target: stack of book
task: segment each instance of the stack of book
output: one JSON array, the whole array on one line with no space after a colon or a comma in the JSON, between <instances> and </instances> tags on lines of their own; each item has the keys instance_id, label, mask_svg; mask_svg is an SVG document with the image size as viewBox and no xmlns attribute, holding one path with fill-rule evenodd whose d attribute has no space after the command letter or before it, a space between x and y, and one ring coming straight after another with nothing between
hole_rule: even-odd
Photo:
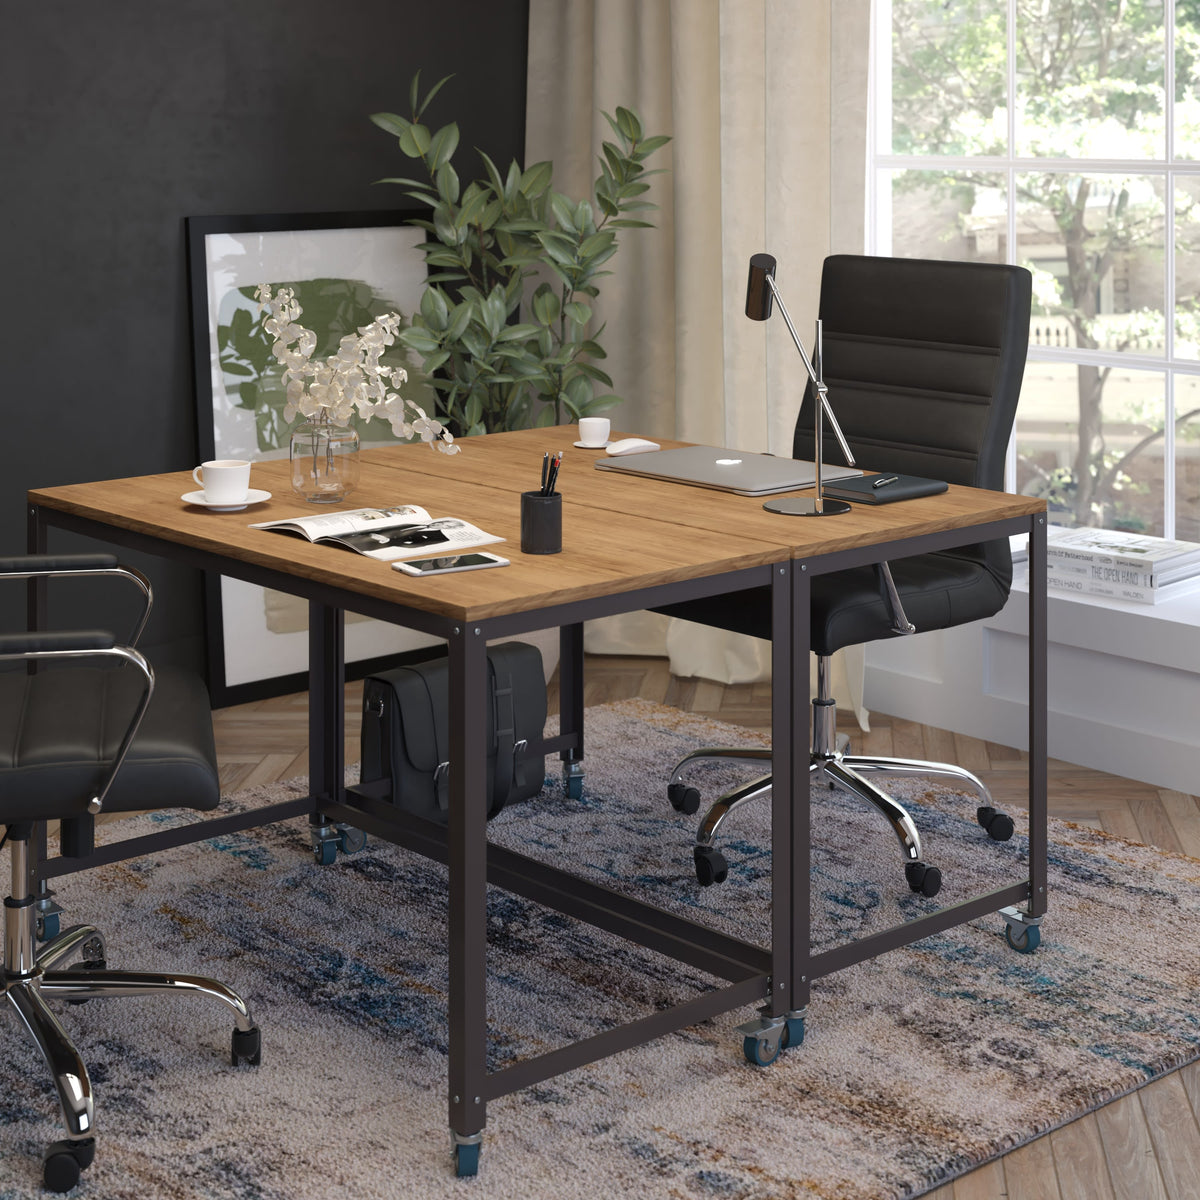
<instances>
[{"instance_id":1,"label":"stack of book","mask_svg":"<svg viewBox=\"0 0 1200 1200\"><path fill-rule=\"evenodd\" d=\"M1047 584L1051 594L1071 593L1110 597L1135 603L1154 604L1192 590L1200 590L1200 543L1172 540L1125 532L1092 528L1066 528L1051 525L1047 532Z\"/></svg>"}]
</instances>

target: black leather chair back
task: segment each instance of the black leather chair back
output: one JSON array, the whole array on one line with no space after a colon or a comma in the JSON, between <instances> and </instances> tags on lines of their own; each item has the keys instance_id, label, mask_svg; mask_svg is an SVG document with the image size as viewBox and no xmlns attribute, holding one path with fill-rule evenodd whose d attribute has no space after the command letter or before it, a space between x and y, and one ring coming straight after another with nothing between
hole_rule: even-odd
<instances>
[{"instance_id":1,"label":"black leather chair back","mask_svg":"<svg viewBox=\"0 0 1200 1200\"><path fill-rule=\"evenodd\" d=\"M823 327L823 372L831 404L860 467L938 478L951 483L1003 490L1005 454L1015 416L1027 351L1032 279L1021 267L944 261L839 255L825 259L819 309ZM793 458L813 459L813 396L811 386L801 407L794 436ZM842 463L842 454L826 423L824 461Z\"/></svg>"},{"instance_id":2,"label":"black leather chair back","mask_svg":"<svg viewBox=\"0 0 1200 1200\"><path fill-rule=\"evenodd\" d=\"M1005 459L1020 392L1028 344L1032 278L1027 269L1007 265L836 254L824 260L819 311L823 328L823 376L833 410L860 467L943 479L950 483L1003 491ZM1012 578L1011 554L1006 540L943 551L952 558L980 563L1006 593ZM793 458L813 458L813 389L809 385L794 433ZM844 459L826 423L823 461L839 463Z\"/></svg>"},{"instance_id":3,"label":"black leather chair back","mask_svg":"<svg viewBox=\"0 0 1200 1200\"><path fill-rule=\"evenodd\" d=\"M832 407L860 467L942 479L955 484L1002 490L1006 452L1015 417L1027 351L1032 279L1027 269L1003 265L839 255L825 260L819 310L823 325L823 373ZM891 566L906 614L921 632L986 618L1004 607L1012 581L1012 561L1007 538L894 561ZM811 585L811 634L814 653L827 656L844 647L894 636L894 618L877 568L868 566L816 576ZM665 614L763 638L770 637L770 602L766 589L727 597L712 597L660 608ZM809 386L794 433L793 457L813 459L813 389ZM827 422L823 444L826 463L845 461Z\"/></svg>"}]
</instances>

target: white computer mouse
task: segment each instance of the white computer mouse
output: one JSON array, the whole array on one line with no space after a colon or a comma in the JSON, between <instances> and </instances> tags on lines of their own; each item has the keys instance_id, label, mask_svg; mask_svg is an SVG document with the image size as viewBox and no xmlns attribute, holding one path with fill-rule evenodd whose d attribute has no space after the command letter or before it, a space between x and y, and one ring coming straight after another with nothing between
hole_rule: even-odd
<instances>
[{"instance_id":1,"label":"white computer mouse","mask_svg":"<svg viewBox=\"0 0 1200 1200\"><path fill-rule=\"evenodd\" d=\"M609 456L618 456L643 452L660 450L661 446L655 442L641 437L630 437L610 443L605 450Z\"/></svg>"}]
</instances>

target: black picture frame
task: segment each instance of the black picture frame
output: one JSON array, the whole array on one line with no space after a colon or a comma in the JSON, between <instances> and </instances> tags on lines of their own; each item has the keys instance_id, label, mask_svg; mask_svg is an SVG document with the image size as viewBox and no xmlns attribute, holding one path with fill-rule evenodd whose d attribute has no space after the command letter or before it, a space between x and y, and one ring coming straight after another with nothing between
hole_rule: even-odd
<instances>
[{"instance_id":1,"label":"black picture frame","mask_svg":"<svg viewBox=\"0 0 1200 1200\"><path fill-rule=\"evenodd\" d=\"M326 293L334 281L348 284L337 311L370 309L370 318L394 309L407 318L417 307L427 279L423 230L409 223L424 210L379 211L186 217L185 223L190 300L198 462L222 458L264 459L287 456L286 426L281 422L282 396L275 385L279 370L260 335L251 346L244 334L246 317L234 324L232 312L257 308L250 296L258 284L299 286L298 297L304 305L303 284L319 281ZM307 607L294 598L222 576L205 576L206 671L212 705L218 708L308 689ZM347 677L361 677L405 652L436 644L433 639L352 614L346 620ZM409 361L410 383L403 390L432 414L434 396L417 363ZM395 441L386 424L373 420L370 432L360 430L365 444ZM306 313L300 321L333 342L327 351L319 344L317 354L333 352L339 332L308 323L314 314ZM305 515L305 502L296 496L296 515Z\"/></svg>"}]
</instances>

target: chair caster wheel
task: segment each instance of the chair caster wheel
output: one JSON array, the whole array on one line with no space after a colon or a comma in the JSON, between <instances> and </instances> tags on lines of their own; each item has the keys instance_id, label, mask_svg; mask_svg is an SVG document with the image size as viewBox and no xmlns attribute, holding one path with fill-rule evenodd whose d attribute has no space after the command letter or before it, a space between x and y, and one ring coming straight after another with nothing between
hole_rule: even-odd
<instances>
[{"instance_id":1,"label":"chair caster wheel","mask_svg":"<svg viewBox=\"0 0 1200 1200\"><path fill-rule=\"evenodd\" d=\"M1027 954L1032 954L1040 944L1040 926L1020 926L1006 923L1005 937L1009 946L1018 953Z\"/></svg>"},{"instance_id":2,"label":"chair caster wheel","mask_svg":"<svg viewBox=\"0 0 1200 1200\"><path fill-rule=\"evenodd\" d=\"M977 809L977 821L991 839L997 841L1007 841L1012 837L1014 830L1014 825L1012 820L1008 815L989 806L982 806Z\"/></svg>"},{"instance_id":3,"label":"chair caster wheel","mask_svg":"<svg viewBox=\"0 0 1200 1200\"><path fill-rule=\"evenodd\" d=\"M261 1063L261 1031L257 1026L247 1031L233 1030L231 1045L231 1061L233 1066L237 1068L243 1061L255 1067Z\"/></svg>"},{"instance_id":4,"label":"chair caster wheel","mask_svg":"<svg viewBox=\"0 0 1200 1200\"><path fill-rule=\"evenodd\" d=\"M723 855L712 846L703 845L694 847L694 856L697 879L701 886L724 883L728 874L728 864Z\"/></svg>"},{"instance_id":5,"label":"chair caster wheel","mask_svg":"<svg viewBox=\"0 0 1200 1200\"><path fill-rule=\"evenodd\" d=\"M94 1159L95 1141L92 1137L78 1141L64 1140L55 1142L48 1148L43 1165L43 1180L45 1188L51 1192L62 1193L69 1191L78 1184L81 1171L90 1166Z\"/></svg>"},{"instance_id":6,"label":"chair caster wheel","mask_svg":"<svg viewBox=\"0 0 1200 1200\"><path fill-rule=\"evenodd\" d=\"M453 1147L455 1171L456 1177L472 1177L477 1175L478 1170L481 1146L479 1142L472 1143L456 1143Z\"/></svg>"},{"instance_id":7,"label":"chair caster wheel","mask_svg":"<svg viewBox=\"0 0 1200 1200\"><path fill-rule=\"evenodd\" d=\"M700 793L696 788L682 783L673 783L668 786L668 798L675 811L688 815L693 815L698 811L700 803Z\"/></svg>"},{"instance_id":8,"label":"chair caster wheel","mask_svg":"<svg viewBox=\"0 0 1200 1200\"><path fill-rule=\"evenodd\" d=\"M927 897L933 897L939 892L942 882L942 875L938 868L928 866L918 860L905 864L905 876L911 890Z\"/></svg>"}]
</instances>

